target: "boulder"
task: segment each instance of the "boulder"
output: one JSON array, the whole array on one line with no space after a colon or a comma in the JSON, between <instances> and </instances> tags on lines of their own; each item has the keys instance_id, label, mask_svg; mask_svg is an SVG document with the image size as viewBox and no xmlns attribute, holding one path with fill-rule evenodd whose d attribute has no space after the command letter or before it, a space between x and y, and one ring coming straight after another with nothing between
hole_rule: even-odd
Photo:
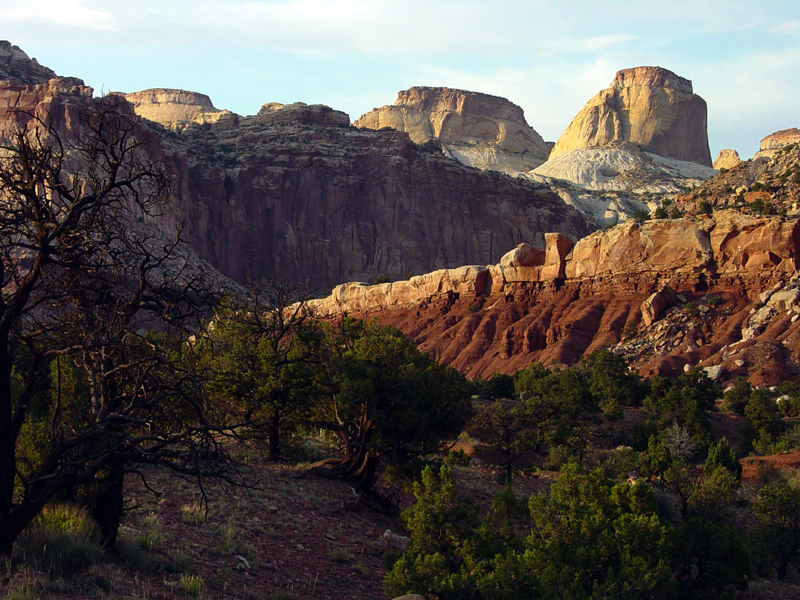
<instances>
[{"instance_id":1,"label":"boulder","mask_svg":"<svg viewBox=\"0 0 800 600\"><path fill-rule=\"evenodd\" d=\"M504 255L500 261L500 265L504 267L517 267L540 266L545 264L545 260L546 252L522 242L514 249ZM551 234L544 234L547 236Z\"/></svg>"},{"instance_id":2,"label":"boulder","mask_svg":"<svg viewBox=\"0 0 800 600\"><path fill-rule=\"evenodd\" d=\"M551 153L550 158L577 148L605 147L618 142L631 142L652 153L684 161L694 162L708 167L712 166L707 136L707 109L705 100L693 93L692 82L660 67L638 67L619 71L608 89L601 91L584 106L556 143Z\"/></svg>"},{"instance_id":3,"label":"boulder","mask_svg":"<svg viewBox=\"0 0 800 600\"><path fill-rule=\"evenodd\" d=\"M800 288L792 288L784 290L778 291L772 294L767 303L767 305L779 312L787 311L792 309L800 304Z\"/></svg>"},{"instance_id":4,"label":"boulder","mask_svg":"<svg viewBox=\"0 0 800 600\"><path fill-rule=\"evenodd\" d=\"M565 278L566 274L565 270L567 257L570 251L574 247L574 242L568 237L559 233L545 233L546 247L546 255L545 262L541 275L543 280L561 279Z\"/></svg>"},{"instance_id":5,"label":"boulder","mask_svg":"<svg viewBox=\"0 0 800 600\"><path fill-rule=\"evenodd\" d=\"M384 551L387 552L397 553L405 550L410 542L410 537L397 534L388 529L383 533Z\"/></svg>"},{"instance_id":6,"label":"boulder","mask_svg":"<svg viewBox=\"0 0 800 600\"><path fill-rule=\"evenodd\" d=\"M664 285L661 289L650 296L641 304L640 309L643 321L646 326L650 325L660 317L664 310L677 305L678 301L674 290L668 285Z\"/></svg>"}]
</instances>

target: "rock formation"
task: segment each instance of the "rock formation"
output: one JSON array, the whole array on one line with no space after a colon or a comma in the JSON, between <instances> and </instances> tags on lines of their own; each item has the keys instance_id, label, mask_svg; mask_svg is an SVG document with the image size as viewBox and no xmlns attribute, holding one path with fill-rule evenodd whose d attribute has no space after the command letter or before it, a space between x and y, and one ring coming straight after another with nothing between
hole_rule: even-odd
<instances>
[{"instance_id":1,"label":"rock formation","mask_svg":"<svg viewBox=\"0 0 800 600\"><path fill-rule=\"evenodd\" d=\"M501 174L470 169L444 156L437 141L415 145L405 133L351 128L347 114L322 106L266 104L256 116L220 118L209 99L195 93L159 90L131 95L143 116L178 125L173 131L151 121L142 121L136 135L148 140L152 157L164 161L175 174L174 200L152 225L172 234L181 223L184 238L200 257L237 281L270 277L317 289L327 289L344 280L370 280L380 273L395 278L466 264L497 262L507 249L526 239L543 247L545 231L558 231L577 238L592 230L578 213L543 185L519 181ZM43 115L65 130L78 125L82 111L93 102L91 88L71 84L78 80L53 79L39 85L0 83L0 130L28 117L22 112L8 111L9 106ZM15 66L15 72L37 71L34 64L27 71Z\"/></svg>"},{"instance_id":2,"label":"rock formation","mask_svg":"<svg viewBox=\"0 0 800 600\"><path fill-rule=\"evenodd\" d=\"M46 84L49 80L58 78L55 72L41 65L34 59L29 58L27 54L18 47L7 41L0 40L0 80L16 85L26 86L31 85Z\"/></svg>"},{"instance_id":3,"label":"rock formation","mask_svg":"<svg viewBox=\"0 0 800 600\"><path fill-rule=\"evenodd\" d=\"M713 168L718 170L721 169L729 169L733 168L742 162L741 158L736 150L728 149L722 149L713 164Z\"/></svg>"},{"instance_id":4,"label":"rock formation","mask_svg":"<svg viewBox=\"0 0 800 600\"><path fill-rule=\"evenodd\" d=\"M691 162L668 158L641 150L631 143L619 143L614 147L573 149L552 158L526 175L534 180L558 179L567 181L586 190L623 192L631 195L654 194L674 194L688 187L694 187L718 173L713 169Z\"/></svg>"},{"instance_id":5,"label":"rock formation","mask_svg":"<svg viewBox=\"0 0 800 600\"><path fill-rule=\"evenodd\" d=\"M627 223L580 240L574 245L560 234L548 235L546 252L531 252L523 245L506 254L499 264L440 271L406 281L378 285L352 284L339 285L330 297L309 302L309 309L321 315L367 315L400 328L440 360L473 377L500 372L511 373L534 360L569 364L600 348L619 344L626 324L638 325L640 337L619 347L644 374L656 371L675 375L686 365L724 366L723 381L748 373L754 383L776 382L790 374L800 358L800 302L800 225L793 219L744 215L735 211L719 211L711 218L690 218ZM762 315L750 310L765 288L774 291L761 302L771 302L771 311ZM699 317L682 309L689 299L699 308ZM714 295L725 304L707 300Z\"/></svg>"},{"instance_id":6,"label":"rock formation","mask_svg":"<svg viewBox=\"0 0 800 600\"><path fill-rule=\"evenodd\" d=\"M446 152L463 163L480 168L515 173L524 171L542 164L547 158L549 150L541 136L527 124L522 109L504 98L469 91L430 87L414 87L399 93L394 105L377 108L355 120L354 125L361 128L376 129L387 127L408 133L414 143L423 143L432 139L439 140Z\"/></svg>"},{"instance_id":7,"label":"rock formation","mask_svg":"<svg viewBox=\"0 0 800 600\"><path fill-rule=\"evenodd\" d=\"M606 147L618 142L631 142L650 152L667 157L712 166L707 137L707 110L705 101L693 93L692 82L660 67L639 67L619 71L608 89L601 91L584 106L556 143L551 153L550 158L578 148Z\"/></svg>"},{"instance_id":8,"label":"rock formation","mask_svg":"<svg viewBox=\"0 0 800 600\"><path fill-rule=\"evenodd\" d=\"M691 193L678 195L674 204L683 214L695 214L702 212L701 207L719 209L748 206L751 212L779 213L794 216L800 215L800 144L790 142L786 145L773 148L771 157L762 157L744 161L693 189ZM784 140L792 138L788 136Z\"/></svg>"},{"instance_id":9,"label":"rock formation","mask_svg":"<svg viewBox=\"0 0 800 600\"><path fill-rule=\"evenodd\" d=\"M234 118L234 114L228 111L215 108L209 97L199 93L173 89L152 89L134 93L122 94L128 102L132 104L137 115L145 119L162 124L167 128L176 129L184 128L191 124L213 123L225 118Z\"/></svg>"},{"instance_id":10,"label":"rock formation","mask_svg":"<svg viewBox=\"0 0 800 600\"><path fill-rule=\"evenodd\" d=\"M800 143L800 129L794 128L789 129L780 130L763 138L760 143L760 150L754 156L754 158L760 158L762 157L771 158L781 149L791 144L796 144Z\"/></svg>"}]
</instances>

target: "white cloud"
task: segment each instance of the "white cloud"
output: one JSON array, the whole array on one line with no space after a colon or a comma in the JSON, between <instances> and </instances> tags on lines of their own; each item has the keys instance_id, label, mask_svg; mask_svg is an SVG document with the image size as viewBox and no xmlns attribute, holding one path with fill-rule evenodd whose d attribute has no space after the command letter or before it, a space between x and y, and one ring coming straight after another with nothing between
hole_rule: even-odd
<instances>
[{"instance_id":1,"label":"white cloud","mask_svg":"<svg viewBox=\"0 0 800 600\"><path fill-rule=\"evenodd\" d=\"M116 30L116 25L113 14L106 10L99 10L88 7L86 2L79 0L33 0L15 1L0 1L0 12L5 20L12 21L47 21L63 25L100 30Z\"/></svg>"},{"instance_id":2,"label":"white cloud","mask_svg":"<svg viewBox=\"0 0 800 600\"><path fill-rule=\"evenodd\" d=\"M800 35L800 20L791 20L793 21L788 21L781 24L772 28L772 32L777 33L783 35Z\"/></svg>"}]
</instances>

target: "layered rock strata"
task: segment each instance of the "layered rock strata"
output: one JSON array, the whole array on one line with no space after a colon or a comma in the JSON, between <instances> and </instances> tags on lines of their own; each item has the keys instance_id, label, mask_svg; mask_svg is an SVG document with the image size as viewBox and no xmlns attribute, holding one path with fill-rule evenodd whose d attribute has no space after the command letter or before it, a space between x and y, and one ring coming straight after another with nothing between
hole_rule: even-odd
<instances>
[{"instance_id":1,"label":"layered rock strata","mask_svg":"<svg viewBox=\"0 0 800 600\"><path fill-rule=\"evenodd\" d=\"M478 168L497 170L513 173L524 171L542 164L547 159L549 149L543 139L526 121L522 109L504 98L468 91L434 87L413 87L399 93L394 105L374 109L353 122L356 127L376 130L387 127L408 133L414 143L422 143L434 139L439 140L447 153L461 162Z\"/></svg>"},{"instance_id":2,"label":"layered rock strata","mask_svg":"<svg viewBox=\"0 0 800 600\"><path fill-rule=\"evenodd\" d=\"M501 174L470 169L444 156L437 141L414 145L406 133L351 128L347 114L319 105L269 103L251 117L206 118L218 113L204 96L183 91L157 90L133 95L137 110L171 124L177 115L182 125L172 130L151 121L141 121L134 135L146 141L150 158L164 162L174 174L173 200L150 225L172 235L178 226L190 247L220 271L240 282L276 277L296 285L325 290L342 281L373 278L380 273L393 278L466 264L497 262L507 249L527 240L544 246L544 232L557 231L577 238L592 230L575 210L566 206L546 186L516 180ZM25 84L7 82L0 85L0 132L28 119L27 111L41 116L63 132L79 128L82 112L94 102L91 88L73 83L80 80L50 79L47 83ZM132 108L121 98L123 112Z\"/></svg>"},{"instance_id":3,"label":"layered rock strata","mask_svg":"<svg viewBox=\"0 0 800 600\"><path fill-rule=\"evenodd\" d=\"M183 90L159 88L121 95L132 105L137 115L145 119L162 124L167 128L176 129L184 128L192 124L214 123L222 119L234 118L234 114L229 111L215 108L209 97L203 94Z\"/></svg>"},{"instance_id":4,"label":"layered rock strata","mask_svg":"<svg viewBox=\"0 0 800 600\"><path fill-rule=\"evenodd\" d=\"M800 143L800 129L795 128L780 130L762 139L760 143L760 148L753 158L762 158L760 157L770 158L774 157L777 152L789 145Z\"/></svg>"},{"instance_id":5,"label":"layered rock strata","mask_svg":"<svg viewBox=\"0 0 800 600\"><path fill-rule=\"evenodd\" d=\"M693 93L692 82L660 67L638 67L619 71L608 89L601 91L584 106L556 143L550 155L550 159L571 150L581 148L600 148L621 142L633 143L654 154L711 167L712 165L707 136L707 109L705 100Z\"/></svg>"},{"instance_id":6,"label":"layered rock strata","mask_svg":"<svg viewBox=\"0 0 800 600\"><path fill-rule=\"evenodd\" d=\"M441 271L403 281L372 286L354 283L338 286L330 297L309 302L309 310L326 317L344 314L371 317L400 328L436 358L475 378L498 372L511 373L537 359L548 364L571 364L587 353L620 343L626 325L632 324L647 341L629 349L642 372L679 373L685 365L711 366L723 363L733 350L752 356L742 367L726 366L724 380L748 373L755 383L776 382L790 373L800 356L800 325L796 326L797 300L777 298L767 326L754 319L755 334L749 334L751 308L765 287L770 290L776 282L798 279L796 272L800 250L800 226L795 220L743 215L733 211L721 211L712 219L682 219L627 223L572 243L562 235L547 236L547 249L531 252L524 247L511 250L498 264ZM768 359L777 337L784 361ZM699 316L683 310L687 300L700 307ZM717 295L721 302L713 303L705 299ZM661 328L662 319L673 328Z\"/></svg>"}]
</instances>

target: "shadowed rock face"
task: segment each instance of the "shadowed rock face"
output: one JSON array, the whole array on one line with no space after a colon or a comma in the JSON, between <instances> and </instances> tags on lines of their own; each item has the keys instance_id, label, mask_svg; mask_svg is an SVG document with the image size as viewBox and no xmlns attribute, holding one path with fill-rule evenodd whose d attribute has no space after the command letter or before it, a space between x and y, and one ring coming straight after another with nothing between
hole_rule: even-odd
<instances>
[{"instance_id":1,"label":"shadowed rock face","mask_svg":"<svg viewBox=\"0 0 800 600\"><path fill-rule=\"evenodd\" d=\"M438 144L415 145L404 132L353 129L341 120L342 113L323 107L290 106L263 109L258 115L207 127L188 128L179 138L164 139L163 144L175 166L181 185L176 214L187 223L186 236L202 256L235 279L280 276L294 282L309 282L317 289L327 289L345 280L371 280L377 273L396 278L465 264L497 262L507 249L525 241L544 247L544 232L552 229L579 238L590 230L579 215L544 186L518 181L501 174L470 169L444 156Z\"/></svg>"},{"instance_id":2,"label":"shadowed rock face","mask_svg":"<svg viewBox=\"0 0 800 600\"><path fill-rule=\"evenodd\" d=\"M600 147L626 142L632 142L653 153L667 157L712 166L707 137L707 109L705 101L693 93L691 81L659 67L638 67L619 71L616 75L609 88L600 92L586 104L558 140L551 153L551 158L574 149Z\"/></svg>"},{"instance_id":3,"label":"shadowed rock face","mask_svg":"<svg viewBox=\"0 0 800 600\"><path fill-rule=\"evenodd\" d=\"M26 53L16 46L5 40L0 40L0 81L6 81L18 85L27 85L46 84L49 80L57 77L54 71L41 65L34 59L29 58Z\"/></svg>"},{"instance_id":4,"label":"shadowed rock face","mask_svg":"<svg viewBox=\"0 0 800 600\"><path fill-rule=\"evenodd\" d=\"M433 139L439 140L447 152L462 162L480 168L512 172L519 172L541 165L547 158L550 150L539 134L527 124L521 108L503 98L480 93L436 87L413 87L399 93L394 105L378 108L362 116L353 123L356 127L372 129L387 127L408 133L413 142L420 143Z\"/></svg>"},{"instance_id":5,"label":"shadowed rock face","mask_svg":"<svg viewBox=\"0 0 800 600\"><path fill-rule=\"evenodd\" d=\"M219 114L206 96L178 90L150 90L132 95L139 110L157 107L166 123L179 113L181 125L172 129L144 120L137 135L149 138L151 155L167 163L175 175L175 198L163 215L151 225L172 233L182 223L183 237L199 256L238 282L269 276L322 291L346 280L369 280L381 273L393 278L466 264L496 262L508 248L527 241L543 247L545 231L558 231L578 238L591 231L581 216L544 186L518 181L501 174L470 169L444 156L437 142L416 146L404 132L379 132L350 128L348 115L324 106L266 104L256 116L240 117L231 113L219 120L205 117ZM52 79L36 85L0 83L0 133L27 118L24 110L48 118L65 131L79 127L81 113L92 101L91 88L71 84L78 80Z\"/></svg>"}]
</instances>

